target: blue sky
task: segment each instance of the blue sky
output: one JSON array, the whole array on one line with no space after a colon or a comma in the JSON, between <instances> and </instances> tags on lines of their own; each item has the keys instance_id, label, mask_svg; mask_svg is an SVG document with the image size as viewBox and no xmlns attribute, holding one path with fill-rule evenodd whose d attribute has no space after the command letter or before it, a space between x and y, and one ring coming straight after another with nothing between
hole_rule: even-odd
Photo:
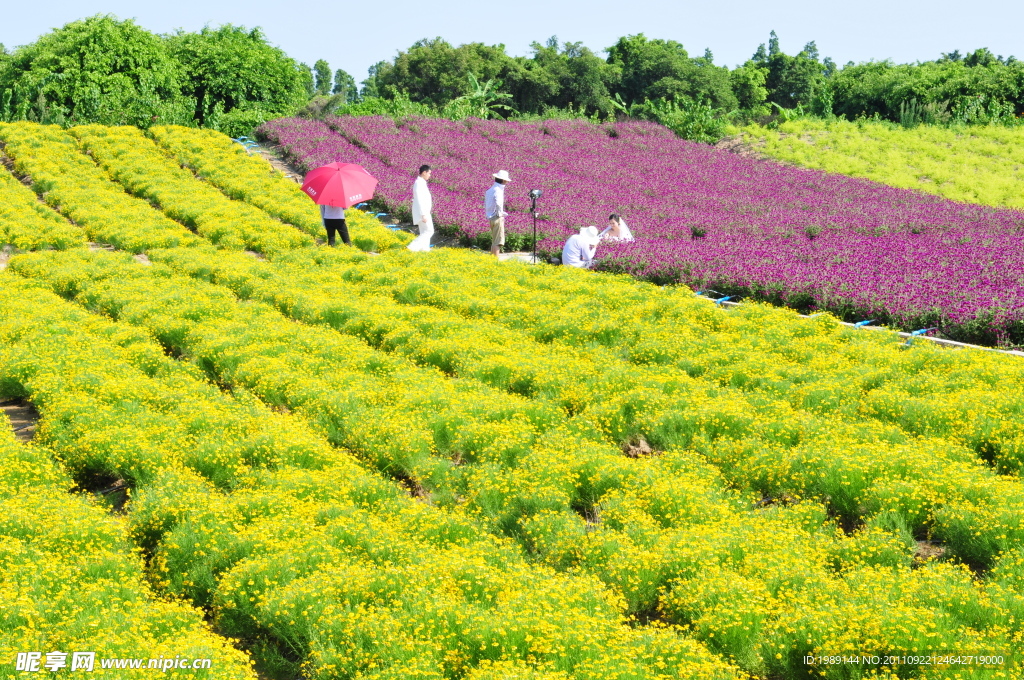
<instances>
[{"instance_id":1,"label":"blue sky","mask_svg":"<svg viewBox=\"0 0 1024 680\"><path fill-rule=\"evenodd\" d=\"M5 1L0 41L9 48L33 41L40 35L67 22L101 12L136 20L139 25L158 33L227 23L262 27L270 40L296 59L311 64L321 57L362 81L370 64L391 58L420 38L441 36L453 44L475 41L504 44L511 55L529 55L531 42L557 35L561 41L579 41L599 52L623 35L644 32L648 37L678 40L696 57L710 46L717 64L733 66L746 60L773 29L778 33L783 51L796 54L808 40L815 40L822 56L830 56L837 62L891 59L902 63L937 58L941 52L989 47L994 53L1024 58L1024 0L979 0L970 4L959 0L763 0L659 2L655 0L581 1L524 0L486 3L480 0L351 2L295 2L196 0L149 3L132 0L51 0L41 3Z\"/></svg>"}]
</instances>

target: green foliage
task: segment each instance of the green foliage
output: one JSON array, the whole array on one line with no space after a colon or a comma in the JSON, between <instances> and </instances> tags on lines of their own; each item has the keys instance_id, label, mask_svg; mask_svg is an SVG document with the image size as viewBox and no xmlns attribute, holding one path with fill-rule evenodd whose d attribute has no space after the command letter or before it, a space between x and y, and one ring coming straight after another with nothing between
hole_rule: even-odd
<instances>
[{"instance_id":1,"label":"green foliage","mask_svg":"<svg viewBox=\"0 0 1024 680\"><path fill-rule=\"evenodd\" d=\"M1015 115L1024 113L1024 63L1009 59L1003 61L989 59L990 53L985 49L975 51L966 60L957 54L946 54L939 60L914 64L895 64L888 61L851 64L836 73L831 81L835 96L835 112L849 119L878 117L900 123L910 101L914 99L921 108L934 104L941 107L945 101L950 117L948 121L966 124L1006 123ZM937 123L944 117L936 110Z\"/></svg>"},{"instance_id":2,"label":"green foliage","mask_svg":"<svg viewBox=\"0 0 1024 680\"><path fill-rule=\"evenodd\" d=\"M391 99L404 91L413 101L440 107L465 94L467 77L471 72L484 81L499 78L503 65L509 60L502 46L488 46L481 43L474 43L453 47L441 38L417 41L407 52L400 52L393 62L382 62L371 75L377 94Z\"/></svg>"},{"instance_id":3,"label":"green foliage","mask_svg":"<svg viewBox=\"0 0 1024 680\"><path fill-rule=\"evenodd\" d=\"M658 99L647 100L641 105L632 109L635 115L655 121L671 129L681 138L711 144L716 143L726 135L728 120L707 103L683 100L681 103L674 100Z\"/></svg>"},{"instance_id":4,"label":"green foliage","mask_svg":"<svg viewBox=\"0 0 1024 680\"><path fill-rule=\"evenodd\" d=\"M370 116L377 115L398 118L410 116L426 116L437 115L436 109L427 105L412 101L405 93L399 93L394 98L370 97L364 97L361 101L339 108L334 111L337 115Z\"/></svg>"},{"instance_id":5,"label":"green foliage","mask_svg":"<svg viewBox=\"0 0 1024 680\"><path fill-rule=\"evenodd\" d=\"M317 95L324 96L329 95L331 88L331 72L329 64L324 59L320 59L315 62L313 69L315 77L315 91Z\"/></svg>"},{"instance_id":6,"label":"green foliage","mask_svg":"<svg viewBox=\"0 0 1024 680\"><path fill-rule=\"evenodd\" d=\"M354 79L352 76L342 69L338 69L335 73L333 87L331 91L332 94L343 94L346 103L354 103L359 100L359 91Z\"/></svg>"},{"instance_id":7,"label":"green foliage","mask_svg":"<svg viewBox=\"0 0 1024 680\"><path fill-rule=\"evenodd\" d=\"M109 15L97 15L64 26L17 50L0 61L0 84L5 120L33 120L58 123L95 122L147 126L155 122L179 122L187 113L187 105L181 101L181 69L161 39L129 20L120 21Z\"/></svg>"},{"instance_id":8,"label":"green foliage","mask_svg":"<svg viewBox=\"0 0 1024 680\"><path fill-rule=\"evenodd\" d=\"M388 61L379 61L368 68L368 78L361 82L363 86L360 94L362 98L371 98L380 96L380 88L378 85L378 74L388 65Z\"/></svg>"},{"instance_id":9,"label":"green foliage","mask_svg":"<svg viewBox=\"0 0 1024 680\"><path fill-rule=\"evenodd\" d=\"M552 36L545 45L532 43L534 54L531 60L523 59L517 60L523 73L544 74L537 84L548 83L548 94L541 100L515 102L524 110L537 110L550 107L564 109L575 107L588 113L609 114L612 110L610 89L614 87L619 72L579 42L563 44L560 50L557 37ZM520 80L520 88L529 82Z\"/></svg>"},{"instance_id":10,"label":"green foliage","mask_svg":"<svg viewBox=\"0 0 1024 680\"><path fill-rule=\"evenodd\" d=\"M252 137L256 128L265 122L279 116L278 113L270 112L257 106L253 108L235 109L219 116L216 127L210 125L206 126L224 133L233 138L237 138L243 136Z\"/></svg>"},{"instance_id":11,"label":"green foliage","mask_svg":"<svg viewBox=\"0 0 1024 680\"><path fill-rule=\"evenodd\" d=\"M752 60L753 64L767 71L765 85L768 90L768 101L784 108L794 108L799 104L810 105L823 85L826 75L826 66L820 62L817 47L813 41L808 43L798 55L790 56L781 51L778 37L773 30L770 35L769 48L766 54L761 45Z\"/></svg>"},{"instance_id":12,"label":"green foliage","mask_svg":"<svg viewBox=\"0 0 1024 680\"><path fill-rule=\"evenodd\" d=\"M305 77L299 66L281 50L269 44L259 28L248 30L243 27L227 24L216 29L205 28L198 33L179 32L166 39L171 52L181 65L182 71L181 85L183 94L195 100L195 119L205 125L205 117L218 102L227 114L233 110L259 107L271 112L286 113L300 105L308 98Z\"/></svg>"},{"instance_id":13,"label":"green foliage","mask_svg":"<svg viewBox=\"0 0 1024 680\"><path fill-rule=\"evenodd\" d=\"M768 98L768 91L766 84L768 71L753 60L749 60L744 64L736 68L729 74L733 91L737 99L739 108L757 113L767 113L766 103Z\"/></svg>"},{"instance_id":14,"label":"green foliage","mask_svg":"<svg viewBox=\"0 0 1024 680\"><path fill-rule=\"evenodd\" d=\"M501 112L512 112L512 107L502 102L512 99L509 93L496 91L501 87L502 83L491 79L482 84L472 72L468 74L469 86L468 93L449 102L442 109L441 116L455 120L461 120L468 117L489 118L500 117Z\"/></svg>"},{"instance_id":15,"label":"green foliage","mask_svg":"<svg viewBox=\"0 0 1024 680\"><path fill-rule=\"evenodd\" d=\"M691 59L682 44L671 40L648 40L642 33L620 38L616 44L608 49L608 64L617 69L620 75L614 91L620 94L625 101L631 103L660 99L672 100L682 98L697 101L708 101L712 107L731 110L737 107L739 101L733 91L728 68L714 66L707 58Z\"/></svg>"},{"instance_id":16,"label":"green foliage","mask_svg":"<svg viewBox=\"0 0 1024 680\"><path fill-rule=\"evenodd\" d=\"M313 71L309 65L304 63L299 63L299 78L302 88L305 93L307 99L316 95L315 81Z\"/></svg>"}]
</instances>

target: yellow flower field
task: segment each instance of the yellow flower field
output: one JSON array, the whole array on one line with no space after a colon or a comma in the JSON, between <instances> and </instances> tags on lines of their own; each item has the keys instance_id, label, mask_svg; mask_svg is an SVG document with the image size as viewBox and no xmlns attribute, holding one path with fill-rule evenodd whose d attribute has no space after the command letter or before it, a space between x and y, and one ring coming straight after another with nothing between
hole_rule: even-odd
<instances>
[{"instance_id":1,"label":"yellow flower field","mask_svg":"<svg viewBox=\"0 0 1024 680\"><path fill-rule=\"evenodd\" d=\"M464 249L409 253L393 233L356 210L348 218L379 254L313 245L316 218L290 198L295 189L211 132L168 128L142 133L94 127L65 131L21 124L0 128L17 174L35 171L49 183L41 198L64 214L88 186L66 178L67 167L147 221L134 234L105 203L75 205L95 228L40 216L39 229L60 223L125 252L23 245L0 276L0 399L26 399L42 413L32 444L19 444L0 427L1 665L28 651L48 652L90 642L109 656L209 656L211 677L491 680L870 678L1019 678L1024 660L1024 362L1009 354L904 343L893 333L850 328L825 313L811 319L758 303L725 309L683 287L657 287L623 276L504 262ZM240 251L256 243L244 214L273 222L260 257ZM258 201L232 183L247 173L267 179ZM97 491L116 483L129 489L125 508L102 501ZM21 185L12 188L26 214L49 210ZM182 223L179 203L208 225L191 233ZM142 152L157 166L148 182ZM190 238L170 243L173 224Z\"/></svg>"},{"instance_id":2,"label":"yellow flower field","mask_svg":"<svg viewBox=\"0 0 1024 680\"><path fill-rule=\"evenodd\" d=\"M905 129L889 124L864 121L850 122L842 119L827 121L806 119L785 122L776 129L753 126L742 128L739 133L759 151L771 157L807 167L869 179L894 186L936 194L953 200L1020 209L1024 209L1024 127L974 126L967 129L921 126Z\"/></svg>"}]
</instances>

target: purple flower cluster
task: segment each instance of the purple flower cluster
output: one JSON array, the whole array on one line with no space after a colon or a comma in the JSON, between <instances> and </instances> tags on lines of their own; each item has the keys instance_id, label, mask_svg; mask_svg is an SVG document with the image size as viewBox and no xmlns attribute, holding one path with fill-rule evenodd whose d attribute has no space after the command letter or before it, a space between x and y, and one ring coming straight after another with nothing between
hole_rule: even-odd
<instances>
[{"instance_id":1,"label":"purple flower cluster","mask_svg":"<svg viewBox=\"0 0 1024 680\"><path fill-rule=\"evenodd\" d=\"M799 307L829 309L849 318L869 318L906 327L939 326L952 337L998 344L1024 343L1024 212L960 203L863 180L748 158L678 139L664 127L638 122L598 125L583 121L517 122L413 118L398 122L378 116L319 120L283 119L265 124L261 131L308 169L338 160L362 164L381 181L377 191L393 211L408 210L412 181L420 164L432 164L435 223L471 241L484 239L483 195L495 171L507 169L513 181L506 193L510 207L509 230L517 234L532 233L527 192L535 187L545 190L539 206L542 251L559 251L563 240L581 226L603 224L610 212L622 213L637 240L629 244L599 245L597 266L660 282L680 282Z\"/></svg>"}]
</instances>

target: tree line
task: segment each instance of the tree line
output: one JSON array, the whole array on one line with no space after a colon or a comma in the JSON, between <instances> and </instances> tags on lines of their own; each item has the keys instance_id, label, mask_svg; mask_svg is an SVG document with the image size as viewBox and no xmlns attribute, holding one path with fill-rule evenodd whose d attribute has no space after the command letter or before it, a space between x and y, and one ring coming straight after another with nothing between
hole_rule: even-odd
<instances>
[{"instance_id":1,"label":"tree line","mask_svg":"<svg viewBox=\"0 0 1024 680\"><path fill-rule=\"evenodd\" d=\"M787 110L826 116L875 117L896 122L907 121L908 112L927 122L984 123L1011 119L1024 113L1024 62L992 54L986 47L961 55L957 50L934 60L910 64L876 61L839 66L828 57L822 58L813 40L793 56L784 52L773 30L767 44L760 44L747 62L732 69L714 64L711 49L692 57L680 42L648 38L641 34L623 37L607 49L605 59L580 43L561 43L554 36L544 44L533 43L531 57L507 56L503 46L472 43L455 47L440 38L419 41L392 59L372 66L360 94L364 97L402 98L440 108L471 90L469 77L498 83L498 90L508 95L508 106L524 115L571 108L589 115L608 116L623 112L645 112L665 101L687 106L704 104L720 114L740 114L749 119L772 116Z\"/></svg>"},{"instance_id":2,"label":"tree line","mask_svg":"<svg viewBox=\"0 0 1024 680\"><path fill-rule=\"evenodd\" d=\"M123 124L147 127L153 124L171 124L248 127L272 117L294 112L315 94L313 71L268 43L261 30L229 25L192 32L179 31L169 35L156 35L128 20L121 21L109 15L99 15L70 23L10 53L0 44L0 121L26 120L65 125L82 123Z\"/></svg>"},{"instance_id":3,"label":"tree line","mask_svg":"<svg viewBox=\"0 0 1024 680\"><path fill-rule=\"evenodd\" d=\"M795 56L785 53L774 30L745 63L732 69L715 64L710 48L694 57L678 41L647 38L644 34L622 36L601 55L579 42L560 42L557 37L532 44L530 56L508 56L504 46L473 43L454 46L440 38L421 40L389 60L376 63L359 86L350 74L319 59L312 67L299 63L268 42L260 30L231 25L160 36L109 15L99 15L70 23L11 53L0 44L0 120L29 120L66 125L90 122L144 126L170 123L207 126L240 135L270 118L297 113L315 116L330 112L440 115L449 117L582 116L599 119L626 116L659 120L687 138L713 142L731 120L767 122L779 116L806 115L879 118L905 124L1014 122L1024 111L1024 62L980 49L964 54L956 50L931 61L904 64L876 61L838 66L809 41Z\"/></svg>"}]
</instances>

